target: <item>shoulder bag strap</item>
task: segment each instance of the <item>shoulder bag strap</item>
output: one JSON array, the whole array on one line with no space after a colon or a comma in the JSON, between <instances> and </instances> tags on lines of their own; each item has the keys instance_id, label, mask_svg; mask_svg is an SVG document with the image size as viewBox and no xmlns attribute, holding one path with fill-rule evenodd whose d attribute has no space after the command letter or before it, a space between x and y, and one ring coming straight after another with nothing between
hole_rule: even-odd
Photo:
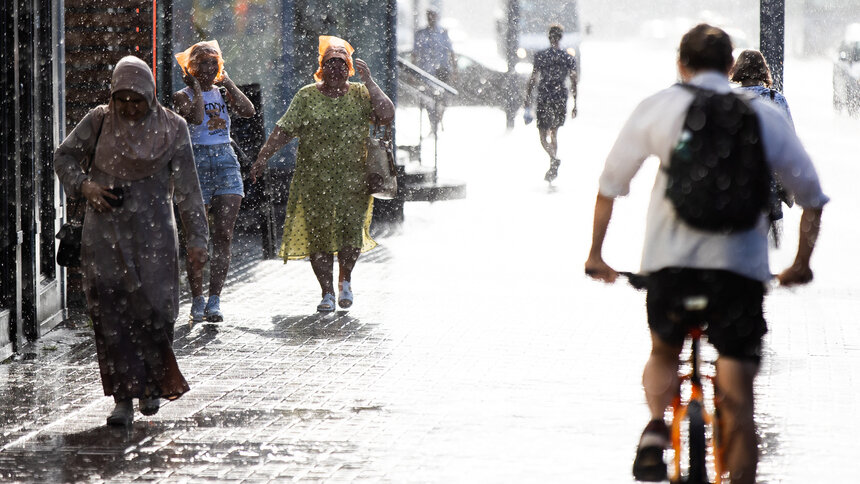
<instances>
[{"instance_id":1,"label":"shoulder bag strap","mask_svg":"<svg viewBox=\"0 0 860 484\"><path fill-rule=\"evenodd\" d=\"M84 217L86 205L86 199L82 194L78 197L69 197L67 200L67 217L72 223L81 224ZM89 176L94 160L95 154L100 136L103 127L105 114L103 112L96 135L93 150L87 158L86 164L84 167L84 173Z\"/></svg>"},{"instance_id":2,"label":"shoulder bag strap","mask_svg":"<svg viewBox=\"0 0 860 484\"><path fill-rule=\"evenodd\" d=\"M95 141L92 153L89 155L87 164L84 171L85 174L89 174L91 170L93 164L96 151L101 132L103 127L105 115L107 114L103 113L100 121L98 129L96 134Z\"/></svg>"}]
</instances>

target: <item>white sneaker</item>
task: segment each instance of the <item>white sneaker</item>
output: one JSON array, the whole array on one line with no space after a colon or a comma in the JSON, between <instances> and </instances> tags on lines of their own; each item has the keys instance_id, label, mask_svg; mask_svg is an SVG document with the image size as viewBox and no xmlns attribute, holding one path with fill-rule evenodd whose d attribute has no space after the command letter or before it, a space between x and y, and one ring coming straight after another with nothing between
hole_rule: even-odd
<instances>
[{"instance_id":1,"label":"white sneaker","mask_svg":"<svg viewBox=\"0 0 860 484\"><path fill-rule=\"evenodd\" d=\"M350 281L343 281L341 284L341 288L339 292L338 299L338 305L342 308L349 308L353 303L354 298L351 289L351 285Z\"/></svg>"},{"instance_id":2,"label":"white sneaker","mask_svg":"<svg viewBox=\"0 0 860 484\"><path fill-rule=\"evenodd\" d=\"M325 294L321 302L317 307L317 312L335 312L335 298L334 294Z\"/></svg>"}]
</instances>

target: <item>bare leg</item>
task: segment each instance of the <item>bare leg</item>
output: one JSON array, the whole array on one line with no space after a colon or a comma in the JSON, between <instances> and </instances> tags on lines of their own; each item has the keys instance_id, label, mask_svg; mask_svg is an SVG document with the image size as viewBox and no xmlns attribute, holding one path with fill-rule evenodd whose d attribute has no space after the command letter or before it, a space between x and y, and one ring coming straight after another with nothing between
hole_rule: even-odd
<instances>
[{"instance_id":1,"label":"bare leg","mask_svg":"<svg viewBox=\"0 0 860 484\"><path fill-rule=\"evenodd\" d=\"M312 268L322 290L322 294L323 298L327 294L334 294L333 279L333 264L334 258L333 254L325 253L313 253L310 257Z\"/></svg>"},{"instance_id":2,"label":"bare leg","mask_svg":"<svg viewBox=\"0 0 860 484\"><path fill-rule=\"evenodd\" d=\"M442 122L442 117L444 113L445 105L441 100L438 104L430 104L427 109L429 122L431 127L431 133L435 136Z\"/></svg>"},{"instance_id":3,"label":"bare leg","mask_svg":"<svg viewBox=\"0 0 860 484\"><path fill-rule=\"evenodd\" d=\"M338 280L340 284L344 281L351 281L351 274L360 254L360 249L356 248L343 248L338 252L339 274Z\"/></svg>"},{"instance_id":4,"label":"bare leg","mask_svg":"<svg viewBox=\"0 0 860 484\"><path fill-rule=\"evenodd\" d=\"M556 159L556 145L555 141L550 140L555 138L555 129L539 129L539 133L541 144L543 148L552 159Z\"/></svg>"},{"instance_id":5,"label":"bare leg","mask_svg":"<svg viewBox=\"0 0 860 484\"><path fill-rule=\"evenodd\" d=\"M209 290L209 295L220 295L227 276L231 257L231 247L235 224L242 201L241 195L220 195L213 198L210 212L213 218L211 226L211 234L213 245Z\"/></svg>"},{"instance_id":6,"label":"bare leg","mask_svg":"<svg viewBox=\"0 0 860 484\"><path fill-rule=\"evenodd\" d=\"M652 332L652 348L650 356L644 368L642 380L647 402L652 419L663 419L666 410L673 398L677 394L679 382L678 376L679 356L681 348L672 346L662 341L656 334Z\"/></svg>"},{"instance_id":7,"label":"bare leg","mask_svg":"<svg viewBox=\"0 0 860 484\"><path fill-rule=\"evenodd\" d=\"M759 365L750 361L744 361L732 358L719 357L716 364L716 384L719 394L720 416L720 429L722 438L724 469L730 473L732 484L740 484L755 483L758 455L754 418L754 404L753 383Z\"/></svg>"},{"instance_id":8,"label":"bare leg","mask_svg":"<svg viewBox=\"0 0 860 484\"><path fill-rule=\"evenodd\" d=\"M557 132L558 128L553 128L548 130L549 138L548 142L550 147L551 147L551 151L550 155L553 159L557 159L557 151L558 147L557 138Z\"/></svg>"},{"instance_id":9,"label":"bare leg","mask_svg":"<svg viewBox=\"0 0 860 484\"><path fill-rule=\"evenodd\" d=\"M193 297L203 296L203 271L206 261L195 260L186 253L186 269L188 277L190 289ZM207 213L207 219L210 207L209 205L205 206Z\"/></svg>"}]
</instances>

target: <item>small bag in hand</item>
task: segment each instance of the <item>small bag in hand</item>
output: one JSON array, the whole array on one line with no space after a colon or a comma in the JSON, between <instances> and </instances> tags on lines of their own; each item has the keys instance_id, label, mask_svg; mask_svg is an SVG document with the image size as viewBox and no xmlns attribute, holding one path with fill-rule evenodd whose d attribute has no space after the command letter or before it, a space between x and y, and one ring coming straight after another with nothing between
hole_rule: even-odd
<instances>
[{"instance_id":1,"label":"small bag in hand","mask_svg":"<svg viewBox=\"0 0 860 484\"><path fill-rule=\"evenodd\" d=\"M60 241L56 257L57 264L64 267L81 267L81 254L83 215L85 211L86 199L82 198L69 198L67 201L67 220L61 227L55 237Z\"/></svg>"},{"instance_id":2,"label":"small bag in hand","mask_svg":"<svg viewBox=\"0 0 860 484\"><path fill-rule=\"evenodd\" d=\"M386 126L375 126L372 133L367 140L367 158L366 162L367 176L367 183L369 192L373 197L381 199L391 199L395 197L397 192L397 173L392 138L391 125ZM383 138L377 138L376 135L379 129L384 129Z\"/></svg>"},{"instance_id":3,"label":"small bag in hand","mask_svg":"<svg viewBox=\"0 0 860 484\"><path fill-rule=\"evenodd\" d=\"M58 265L69 268L81 267L82 228L87 202L83 195L79 197L68 197L66 203L66 210L67 220L61 227L55 237L60 241L56 256L56 261ZM84 173L89 174L104 120L103 116L96 135L93 151L84 162Z\"/></svg>"}]
</instances>

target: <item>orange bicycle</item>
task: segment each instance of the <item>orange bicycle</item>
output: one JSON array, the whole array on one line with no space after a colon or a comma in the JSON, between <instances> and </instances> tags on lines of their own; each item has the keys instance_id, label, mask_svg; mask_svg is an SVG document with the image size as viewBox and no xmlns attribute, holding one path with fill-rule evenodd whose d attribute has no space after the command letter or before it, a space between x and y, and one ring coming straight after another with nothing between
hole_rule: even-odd
<instances>
[{"instance_id":1,"label":"orange bicycle","mask_svg":"<svg viewBox=\"0 0 860 484\"><path fill-rule=\"evenodd\" d=\"M701 372L700 349L703 332L701 328L692 328L688 334L689 352L686 365L679 370L680 382L677 393L672 403L672 420L670 431L673 452L672 461L672 470L669 480L673 483L696 484L721 484L722 478L719 427L719 404L712 375L705 375ZM709 302L705 296L690 296L682 301L685 312L693 313L704 310ZM628 272L619 272L636 289L646 289L647 276ZM714 481L708 480L708 462L713 470ZM712 404L708 406L706 396L709 392ZM687 466L681 465L685 454L687 458ZM711 382L707 389L704 382Z\"/></svg>"}]
</instances>

